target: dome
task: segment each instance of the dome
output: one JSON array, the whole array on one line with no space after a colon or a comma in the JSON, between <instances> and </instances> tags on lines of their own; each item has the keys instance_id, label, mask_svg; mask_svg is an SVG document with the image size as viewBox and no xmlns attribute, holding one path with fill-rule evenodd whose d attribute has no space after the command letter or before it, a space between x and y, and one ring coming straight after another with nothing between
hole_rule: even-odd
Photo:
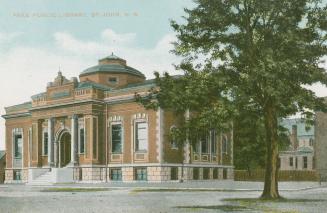
<instances>
[{"instance_id":1,"label":"dome","mask_svg":"<svg viewBox=\"0 0 327 213\"><path fill-rule=\"evenodd\" d=\"M99 60L99 64L95 66L88 68L82 72L81 72L80 76L84 76L96 73L121 73L134 75L143 78L145 78L144 74L137 70L133 68L126 65L126 60L120 58L112 53L112 54L106 57Z\"/></svg>"}]
</instances>

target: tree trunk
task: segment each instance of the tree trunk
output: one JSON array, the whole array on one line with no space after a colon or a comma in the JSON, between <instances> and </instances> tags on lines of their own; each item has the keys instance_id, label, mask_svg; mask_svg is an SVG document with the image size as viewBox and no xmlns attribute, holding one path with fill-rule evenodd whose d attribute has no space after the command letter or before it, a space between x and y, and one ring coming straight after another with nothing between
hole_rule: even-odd
<instances>
[{"instance_id":1,"label":"tree trunk","mask_svg":"<svg viewBox=\"0 0 327 213\"><path fill-rule=\"evenodd\" d=\"M266 134L266 146L267 150L265 176L264 189L261 198L266 199L274 199L279 198L278 185L278 139L277 126L278 128L277 119L277 115L274 107L270 106L265 109L264 115Z\"/></svg>"}]
</instances>

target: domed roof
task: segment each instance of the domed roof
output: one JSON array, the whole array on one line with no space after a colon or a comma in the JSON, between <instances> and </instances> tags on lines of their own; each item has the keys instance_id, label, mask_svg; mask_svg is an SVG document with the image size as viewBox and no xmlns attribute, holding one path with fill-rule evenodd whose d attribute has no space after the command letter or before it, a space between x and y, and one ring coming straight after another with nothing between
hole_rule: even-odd
<instances>
[{"instance_id":1,"label":"domed roof","mask_svg":"<svg viewBox=\"0 0 327 213\"><path fill-rule=\"evenodd\" d=\"M95 66L88 68L82 72L81 72L80 76L83 76L93 74L98 72L105 73L123 73L135 75L140 77L145 78L144 74L139 71L138 70L126 65L126 60L120 58L112 53L111 55L106 57L99 60L99 64Z\"/></svg>"}]
</instances>

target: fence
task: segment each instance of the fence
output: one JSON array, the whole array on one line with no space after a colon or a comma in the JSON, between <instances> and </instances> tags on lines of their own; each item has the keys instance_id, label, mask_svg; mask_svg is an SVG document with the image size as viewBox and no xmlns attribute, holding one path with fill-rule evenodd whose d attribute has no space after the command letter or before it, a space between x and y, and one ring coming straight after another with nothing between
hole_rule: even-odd
<instances>
[{"instance_id":1,"label":"fence","mask_svg":"<svg viewBox=\"0 0 327 213\"><path fill-rule=\"evenodd\" d=\"M319 176L317 172L315 171L309 170L311 171L305 170L280 170L278 174L278 180L281 181L319 181ZM235 170L234 176L236 181L264 181L265 170L258 170L250 171L250 172L246 170Z\"/></svg>"}]
</instances>

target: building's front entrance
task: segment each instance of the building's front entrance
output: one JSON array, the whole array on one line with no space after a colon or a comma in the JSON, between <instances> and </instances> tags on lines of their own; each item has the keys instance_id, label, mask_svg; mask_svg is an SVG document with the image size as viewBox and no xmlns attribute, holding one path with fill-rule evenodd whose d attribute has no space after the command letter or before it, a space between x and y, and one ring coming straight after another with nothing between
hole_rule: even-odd
<instances>
[{"instance_id":1,"label":"building's front entrance","mask_svg":"<svg viewBox=\"0 0 327 213\"><path fill-rule=\"evenodd\" d=\"M69 132L63 132L60 138L59 145L59 167L65 167L69 162L70 164L71 158L71 136Z\"/></svg>"}]
</instances>

